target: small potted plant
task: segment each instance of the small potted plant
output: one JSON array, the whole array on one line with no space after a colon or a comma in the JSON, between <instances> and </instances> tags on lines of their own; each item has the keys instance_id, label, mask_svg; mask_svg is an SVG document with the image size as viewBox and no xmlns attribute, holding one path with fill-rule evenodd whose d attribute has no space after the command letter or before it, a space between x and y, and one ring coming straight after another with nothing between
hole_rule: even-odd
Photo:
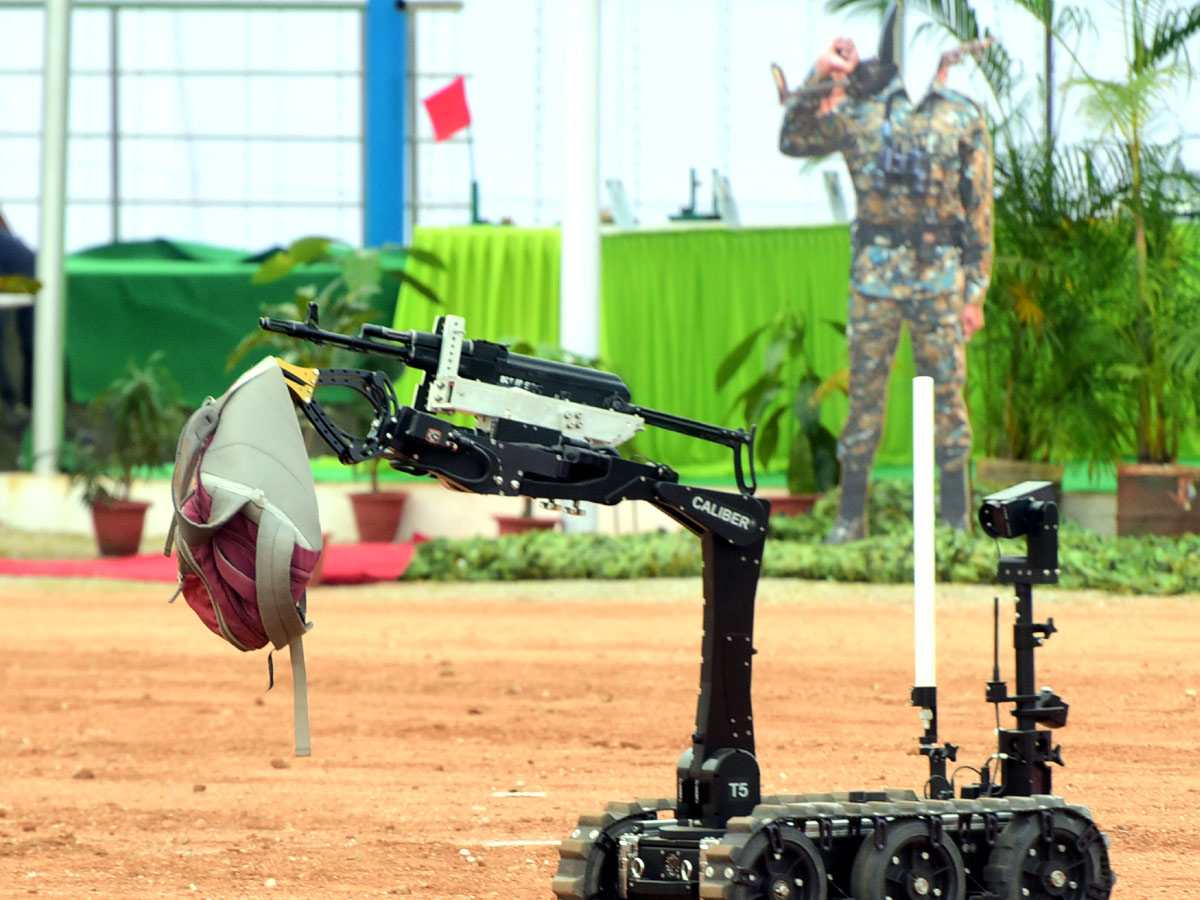
<instances>
[{"instance_id":1,"label":"small potted plant","mask_svg":"<svg viewBox=\"0 0 1200 900\"><path fill-rule=\"evenodd\" d=\"M322 328L344 334L356 334L365 323L378 321L384 314L377 302L388 285L406 284L434 303L441 303L434 291L404 270L409 256L440 270L443 265L437 256L417 249L388 246L377 248L352 248L321 237L305 237L274 253L261 263L252 280L260 285L276 282L299 268L316 265L334 272L324 286L304 285L289 300L264 305L262 313L271 317L305 320L311 303L316 303ZM253 351L265 349L295 365L318 369L331 367L344 357L347 367L381 369L395 380L404 370L396 360L348 354L332 346L299 341L257 328L236 345L226 365L231 369ZM369 461L370 490L348 494L361 541L387 542L394 541L408 492L381 489L378 469L381 459ZM360 422L373 413L350 391L343 391L339 397L348 401L341 413Z\"/></svg>"},{"instance_id":2,"label":"small potted plant","mask_svg":"<svg viewBox=\"0 0 1200 900\"><path fill-rule=\"evenodd\" d=\"M808 512L818 497L838 484L840 469L836 454L837 438L820 420L820 404L831 392L847 390L847 373L845 369L824 380L817 374L806 347L807 321L795 311L784 310L769 322L753 330L721 360L715 378L715 387L720 392L745 366L753 366L757 376L734 400L734 408L741 408L745 422L758 425L756 438L758 465L768 468L782 439L788 440L785 479L787 495L771 498L773 513L786 515ZM762 362L753 352L761 341L766 345ZM830 322L833 327L844 335L844 326Z\"/></svg>"},{"instance_id":3,"label":"small potted plant","mask_svg":"<svg viewBox=\"0 0 1200 900\"><path fill-rule=\"evenodd\" d=\"M162 351L155 351L143 365L130 360L125 369L89 405L89 414L95 430L91 441L76 443L73 480L83 484L83 498L90 508L99 552L103 555L130 555L136 553L140 545L148 502L131 499L135 469L171 462L187 414L178 386L164 364Z\"/></svg>"},{"instance_id":4,"label":"small potted plant","mask_svg":"<svg viewBox=\"0 0 1200 900\"><path fill-rule=\"evenodd\" d=\"M359 539L363 542L393 542L396 538L409 495L407 491L394 489L386 490L380 484L380 466L384 461L384 457L374 457L365 462L369 478L369 490L348 493ZM365 355L355 361L356 367L384 372L394 382L402 375L405 367L395 359ZM347 412L355 424L355 433L367 434L375 415L375 409L362 398L355 395Z\"/></svg>"}]
</instances>

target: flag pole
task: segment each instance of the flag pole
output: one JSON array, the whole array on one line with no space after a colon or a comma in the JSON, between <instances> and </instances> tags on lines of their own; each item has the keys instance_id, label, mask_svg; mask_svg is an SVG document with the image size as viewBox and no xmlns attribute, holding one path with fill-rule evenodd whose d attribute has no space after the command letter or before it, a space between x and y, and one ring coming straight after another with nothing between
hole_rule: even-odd
<instances>
[{"instance_id":1,"label":"flag pole","mask_svg":"<svg viewBox=\"0 0 1200 900\"><path fill-rule=\"evenodd\" d=\"M478 224L482 221L479 216L479 191L474 150L474 138L470 113L465 94L465 76L459 75L450 84L427 97L423 101L430 118L436 142L447 141L465 128L469 170L471 224Z\"/></svg>"},{"instance_id":2,"label":"flag pole","mask_svg":"<svg viewBox=\"0 0 1200 900\"><path fill-rule=\"evenodd\" d=\"M471 224L481 224L479 213L479 187L476 172L473 132L473 126L467 125L467 140L469 164L471 215Z\"/></svg>"}]
</instances>

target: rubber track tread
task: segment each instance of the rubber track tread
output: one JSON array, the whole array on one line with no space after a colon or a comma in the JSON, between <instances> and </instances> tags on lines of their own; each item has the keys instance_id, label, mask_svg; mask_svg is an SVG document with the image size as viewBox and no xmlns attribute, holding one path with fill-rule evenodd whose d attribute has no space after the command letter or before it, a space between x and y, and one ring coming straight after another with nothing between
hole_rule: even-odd
<instances>
[{"instance_id":1,"label":"rubber track tread","mask_svg":"<svg viewBox=\"0 0 1200 900\"><path fill-rule=\"evenodd\" d=\"M738 872L755 861L743 858L746 845L754 834L773 822L786 824L806 833L823 819L833 840L864 840L871 832L873 819L884 819L890 823L921 817L940 816L948 833L957 834L960 815L971 815L973 830L978 830L984 814L996 815L1003 825L1015 815L1045 810L1062 810L1091 824L1091 814L1085 807L1068 805L1063 798L1050 795L1025 797L933 800L919 799L912 791L893 789L885 791L886 800L851 801L849 792L793 794L768 796L747 816L730 818L721 843L706 847L701 858L699 900L739 900ZM551 886L559 900L595 900L585 895L588 864L594 854L605 852L597 845L608 828L627 819L655 819L658 811L675 809L675 799L638 799L632 802L614 802L607 804L603 813L582 815L572 836L560 844L560 864ZM1115 881L1108 864L1106 851L1103 855L1105 876Z\"/></svg>"},{"instance_id":2,"label":"rubber track tread","mask_svg":"<svg viewBox=\"0 0 1200 900\"><path fill-rule=\"evenodd\" d=\"M1016 844L1017 834L1005 828L999 839L985 872L985 879L989 881L1001 881L1003 873L1017 869L1024 853ZM1097 839L1101 841L1099 856L1100 867L1095 893L1089 891L1089 899L1102 900L1110 896L1112 887L1116 881L1116 876L1111 869L1105 838L1101 835ZM1061 798L1051 797L1038 798L1059 801L1056 805L1039 806L1039 809L1057 809L1067 816L1083 823L1085 828L1095 826L1088 808L1077 806L1068 806Z\"/></svg>"},{"instance_id":3,"label":"rubber track tread","mask_svg":"<svg viewBox=\"0 0 1200 900\"><path fill-rule=\"evenodd\" d=\"M581 815L571 836L559 844L559 867L551 882L553 893L561 900L590 900L585 895L589 862L594 854L603 853L598 844L607 828L624 820L656 818L659 810L675 808L675 798L653 799L639 798L632 802L613 801L607 804L603 812Z\"/></svg>"},{"instance_id":4,"label":"rubber track tread","mask_svg":"<svg viewBox=\"0 0 1200 900\"><path fill-rule=\"evenodd\" d=\"M772 822L781 822L805 831L804 825L822 819L834 822L833 839L861 840L870 834L870 820L877 817L893 822L921 817L942 816L944 827L952 834L958 829L958 815L970 813L975 817L989 812L1007 821L1013 814L1032 812L1044 809L1065 809L1091 822L1090 814L1081 807L1069 807L1061 797L1046 795L1029 797L934 800L919 800L910 791L894 790L888 792L889 801L850 802L848 793L769 796L747 816L731 819L722 843L706 848L698 893L701 900L739 900L738 885L735 881L739 870L749 867L755 860L741 858L744 848L752 835ZM852 835L848 825L859 819L863 838ZM980 827L977 820L972 827Z\"/></svg>"}]
</instances>

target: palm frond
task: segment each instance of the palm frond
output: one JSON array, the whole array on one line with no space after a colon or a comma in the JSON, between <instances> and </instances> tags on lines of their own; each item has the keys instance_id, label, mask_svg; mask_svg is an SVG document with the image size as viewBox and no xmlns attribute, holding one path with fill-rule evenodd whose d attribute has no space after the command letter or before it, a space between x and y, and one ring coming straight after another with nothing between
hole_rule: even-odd
<instances>
[{"instance_id":1,"label":"palm frond","mask_svg":"<svg viewBox=\"0 0 1200 900\"><path fill-rule=\"evenodd\" d=\"M975 11L967 0L908 0L905 7L926 14L935 25L948 33L962 43L990 37L992 42L985 52L980 65L980 70L994 96L999 100L1008 96L1012 88L1013 61L997 35L985 28L981 30Z\"/></svg>"},{"instance_id":2,"label":"palm frond","mask_svg":"<svg viewBox=\"0 0 1200 900\"><path fill-rule=\"evenodd\" d=\"M1182 63L1176 62L1135 73L1123 81L1083 77L1066 81L1066 87L1085 86L1090 93L1080 101L1081 111L1100 128L1119 135L1129 142L1148 128L1159 114L1167 112L1165 102L1187 69Z\"/></svg>"},{"instance_id":3,"label":"palm frond","mask_svg":"<svg viewBox=\"0 0 1200 900\"><path fill-rule=\"evenodd\" d=\"M1174 58L1181 52L1187 60L1187 40L1200 32L1200 2L1188 8L1165 11L1160 19L1153 24L1148 42L1135 49L1136 55L1135 72L1155 67L1165 60Z\"/></svg>"}]
</instances>

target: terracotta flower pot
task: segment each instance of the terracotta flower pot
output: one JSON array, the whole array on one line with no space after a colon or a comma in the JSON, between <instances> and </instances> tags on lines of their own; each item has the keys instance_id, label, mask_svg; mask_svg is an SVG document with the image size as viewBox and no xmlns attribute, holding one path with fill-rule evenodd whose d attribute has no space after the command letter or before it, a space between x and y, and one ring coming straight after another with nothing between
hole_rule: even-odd
<instances>
[{"instance_id":1,"label":"terracotta flower pot","mask_svg":"<svg viewBox=\"0 0 1200 900\"><path fill-rule=\"evenodd\" d=\"M400 491L381 491L349 494L360 540L364 542L391 542L395 540L408 494Z\"/></svg>"},{"instance_id":2,"label":"terracotta flower pot","mask_svg":"<svg viewBox=\"0 0 1200 900\"><path fill-rule=\"evenodd\" d=\"M530 531L546 531L553 530L558 523L557 519L545 518L536 518L519 515L497 515L493 516L498 526L498 534L502 536L520 534Z\"/></svg>"},{"instance_id":3,"label":"terracotta flower pot","mask_svg":"<svg viewBox=\"0 0 1200 900\"><path fill-rule=\"evenodd\" d=\"M1200 532L1200 469L1177 464L1133 464L1117 466L1117 532L1119 536L1152 534L1161 535L1177 535Z\"/></svg>"},{"instance_id":4,"label":"terracotta flower pot","mask_svg":"<svg viewBox=\"0 0 1200 900\"><path fill-rule=\"evenodd\" d=\"M788 494L776 496L767 497L771 504L771 516L785 516L806 515L810 513L817 500L821 498L821 494Z\"/></svg>"},{"instance_id":5,"label":"terracotta flower pot","mask_svg":"<svg viewBox=\"0 0 1200 900\"><path fill-rule=\"evenodd\" d=\"M144 501L122 500L111 500L103 502L98 501L90 505L95 537L100 554L107 556L123 556L136 554L140 546L144 527L145 516L150 504Z\"/></svg>"}]
</instances>

